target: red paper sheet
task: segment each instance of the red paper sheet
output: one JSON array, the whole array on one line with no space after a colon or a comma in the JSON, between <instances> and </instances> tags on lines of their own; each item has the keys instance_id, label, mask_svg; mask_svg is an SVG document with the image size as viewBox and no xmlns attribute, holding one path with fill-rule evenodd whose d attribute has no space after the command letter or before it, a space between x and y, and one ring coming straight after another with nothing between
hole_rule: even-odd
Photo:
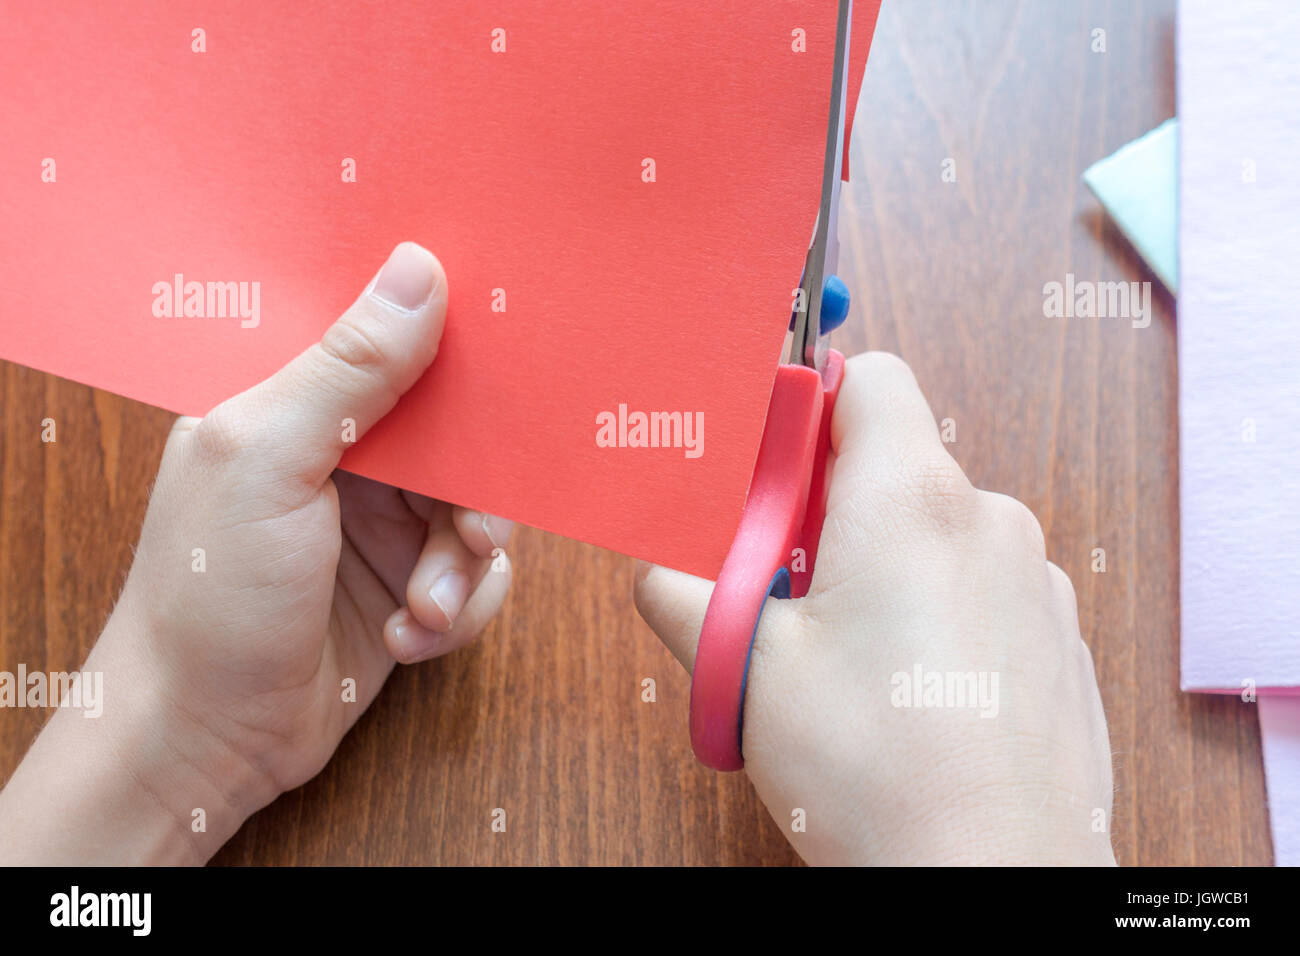
<instances>
[{"instance_id":1,"label":"red paper sheet","mask_svg":"<svg viewBox=\"0 0 1300 956\"><path fill-rule=\"evenodd\" d=\"M273 0L215 3L151 2L7 4L0 25L0 254L6 282L0 324L0 357L179 412L197 415L271 373L313 340L355 298L399 239L414 239L437 253L450 277L451 305L442 349L430 373L343 462L351 471L699 574L716 575L742 510L788 315L818 203L837 5L771 0L717 3L518 0L310 4ZM640 411L703 414L702 450L598 446L596 416ZM245 283L249 316L156 316L156 283ZM853 29L850 109L856 102L879 1L857 0ZM655 182L643 182L643 159L655 160ZM806 31L806 52L796 52L795 29ZM496 29L504 30L505 52L492 50ZM343 181L346 161L355 161L355 182Z\"/></svg>"}]
</instances>

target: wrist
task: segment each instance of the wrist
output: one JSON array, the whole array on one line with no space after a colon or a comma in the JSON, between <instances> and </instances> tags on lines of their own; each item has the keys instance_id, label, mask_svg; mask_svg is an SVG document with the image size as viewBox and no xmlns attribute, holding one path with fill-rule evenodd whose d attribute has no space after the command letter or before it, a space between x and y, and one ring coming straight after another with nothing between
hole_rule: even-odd
<instances>
[{"instance_id":1,"label":"wrist","mask_svg":"<svg viewBox=\"0 0 1300 956\"><path fill-rule=\"evenodd\" d=\"M0 797L0 830L10 863L169 865L204 863L237 831L246 818L277 795L267 780L175 703L148 641L127 616L115 613L81 671L103 681L98 713L68 708L57 708Z\"/></svg>"},{"instance_id":2,"label":"wrist","mask_svg":"<svg viewBox=\"0 0 1300 956\"><path fill-rule=\"evenodd\" d=\"M156 649L167 636L150 633L144 617L129 614L124 606L114 613L90 660L105 672L105 710L118 709L120 723L111 741L120 764L137 787L173 824L173 835L192 859L205 862L234 834L248 817L280 795L277 787L241 753L212 731L199 710L187 705L186 697Z\"/></svg>"}]
</instances>

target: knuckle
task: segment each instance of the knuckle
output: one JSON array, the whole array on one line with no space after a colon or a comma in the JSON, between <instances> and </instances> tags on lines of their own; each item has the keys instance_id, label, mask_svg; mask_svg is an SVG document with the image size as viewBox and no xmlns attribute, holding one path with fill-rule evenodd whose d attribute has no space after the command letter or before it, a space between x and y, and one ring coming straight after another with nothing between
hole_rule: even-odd
<instances>
[{"instance_id":1,"label":"knuckle","mask_svg":"<svg viewBox=\"0 0 1300 956\"><path fill-rule=\"evenodd\" d=\"M897 495L914 509L935 520L945 528L958 526L970 516L975 498L975 491L964 472L950 454L940 448L910 456L902 461L897 472Z\"/></svg>"},{"instance_id":2,"label":"knuckle","mask_svg":"<svg viewBox=\"0 0 1300 956\"><path fill-rule=\"evenodd\" d=\"M845 383L841 392L841 400L857 405L863 405L884 400L913 388L919 388L911 368L897 355L887 352L867 352L857 354L845 360Z\"/></svg>"},{"instance_id":3,"label":"knuckle","mask_svg":"<svg viewBox=\"0 0 1300 956\"><path fill-rule=\"evenodd\" d=\"M994 519L1000 529L1008 531L1020 541L1028 544L1030 550L1036 555L1044 555L1046 548L1045 535L1040 522L1029 507L1015 497L993 492L983 492L993 512Z\"/></svg>"},{"instance_id":4,"label":"knuckle","mask_svg":"<svg viewBox=\"0 0 1300 956\"><path fill-rule=\"evenodd\" d=\"M168 438L170 439L188 434L194 430L201 420L192 417L182 416L178 416L171 426Z\"/></svg>"},{"instance_id":5,"label":"knuckle","mask_svg":"<svg viewBox=\"0 0 1300 956\"><path fill-rule=\"evenodd\" d=\"M634 605L639 614L643 619L647 619L657 608L659 598L655 580L659 570L657 566L645 561L639 561L635 573L633 593Z\"/></svg>"},{"instance_id":6,"label":"knuckle","mask_svg":"<svg viewBox=\"0 0 1300 956\"><path fill-rule=\"evenodd\" d=\"M900 357L894 353L881 351L873 351L858 355L849 360L862 368L864 372L872 376L915 381L915 376L910 366Z\"/></svg>"},{"instance_id":7,"label":"knuckle","mask_svg":"<svg viewBox=\"0 0 1300 956\"><path fill-rule=\"evenodd\" d=\"M318 346L328 362L383 378L382 372L393 364L389 346L374 331L369 329L349 312L328 328Z\"/></svg>"},{"instance_id":8,"label":"knuckle","mask_svg":"<svg viewBox=\"0 0 1300 956\"><path fill-rule=\"evenodd\" d=\"M194 432L200 420L192 417L180 416L173 423L164 444L164 450L174 455L179 453L176 449L183 448L190 435Z\"/></svg>"},{"instance_id":9,"label":"knuckle","mask_svg":"<svg viewBox=\"0 0 1300 956\"><path fill-rule=\"evenodd\" d=\"M655 566L649 562L639 558L636 564L634 571L634 593L639 594L645 586L645 584Z\"/></svg>"},{"instance_id":10,"label":"knuckle","mask_svg":"<svg viewBox=\"0 0 1300 956\"><path fill-rule=\"evenodd\" d=\"M1096 681L1096 666L1092 651L1089 645L1081 637L1077 639L1077 649L1083 671L1089 682L1095 685Z\"/></svg>"},{"instance_id":11,"label":"knuckle","mask_svg":"<svg viewBox=\"0 0 1300 956\"><path fill-rule=\"evenodd\" d=\"M1048 561L1048 572L1055 589L1071 601L1077 603L1077 595L1071 579L1065 571L1054 563Z\"/></svg>"},{"instance_id":12,"label":"knuckle","mask_svg":"<svg viewBox=\"0 0 1300 956\"><path fill-rule=\"evenodd\" d=\"M219 405L195 425L192 430L193 447L203 462L220 463L237 459L249 449L252 443L247 428L226 405Z\"/></svg>"}]
</instances>

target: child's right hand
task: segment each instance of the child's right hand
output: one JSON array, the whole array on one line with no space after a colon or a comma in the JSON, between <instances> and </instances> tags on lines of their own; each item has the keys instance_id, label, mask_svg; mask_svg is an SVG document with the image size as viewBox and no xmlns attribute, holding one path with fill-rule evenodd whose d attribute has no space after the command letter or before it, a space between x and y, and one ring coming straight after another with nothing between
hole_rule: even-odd
<instances>
[{"instance_id":1,"label":"child's right hand","mask_svg":"<svg viewBox=\"0 0 1300 956\"><path fill-rule=\"evenodd\" d=\"M1112 789L1109 739L1089 650L1081 639L1074 592L1066 573L1046 560L1043 533L1032 513L1012 497L975 490L941 442L935 420L908 366L892 355L871 352L848 360L833 422L834 473L811 592L803 600L768 600L754 644L745 699L743 752L748 772L761 798L801 857L814 864L1047 863L1114 864L1109 835ZM712 587L708 581L643 564L636 588L637 608L668 647L689 670ZM924 706L927 678L943 680L982 674L990 698L967 707Z\"/></svg>"}]
</instances>

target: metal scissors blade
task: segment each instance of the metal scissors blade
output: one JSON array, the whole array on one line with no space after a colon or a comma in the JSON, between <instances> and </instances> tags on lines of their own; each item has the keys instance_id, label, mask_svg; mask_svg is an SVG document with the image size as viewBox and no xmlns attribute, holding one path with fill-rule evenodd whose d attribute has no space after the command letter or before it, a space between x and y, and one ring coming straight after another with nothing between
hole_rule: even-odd
<instances>
[{"instance_id":1,"label":"metal scissors blade","mask_svg":"<svg viewBox=\"0 0 1300 956\"><path fill-rule=\"evenodd\" d=\"M852 0L839 0L833 73L824 160L820 206L800 285L800 309L796 310L792 338L787 363L805 365L821 371L825 369L828 344L820 333L823 286L827 277L835 273L838 266L839 248L837 224L843 159L848 69L848 55Z\"/></svg>"}]
</instances>

